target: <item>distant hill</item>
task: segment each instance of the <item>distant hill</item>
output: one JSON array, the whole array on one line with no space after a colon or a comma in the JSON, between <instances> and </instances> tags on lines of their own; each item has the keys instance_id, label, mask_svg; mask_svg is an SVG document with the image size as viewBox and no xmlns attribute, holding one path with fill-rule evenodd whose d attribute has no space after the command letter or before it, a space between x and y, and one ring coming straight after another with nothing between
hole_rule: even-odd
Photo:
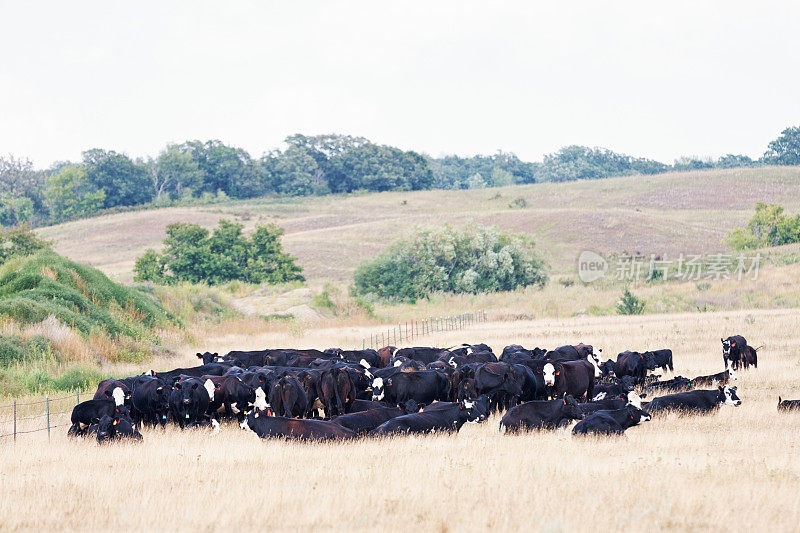
<instances>
[{"instance_id":1,"label":"distant hill","mask_svg":"<svg viewBox=\"0 0 800 533\"><path fill-rule=\"evenodd\" d=\"M782 203L791 213L800 210L800 167L761 167L679 172L649 176L637 176L468 190L441 190L343 195L279 199L266 198L195 207L180 207L128 212L72 222L37 230L40 235L54 241L54 249L69 258L95 266L119 281L131 282L134 259L149 247L159 248L169 223L183 221L211 227L222 217L237 220L250 227L259 222L274 222L286 229L285 248L298 258L310 283L349 279L356 266L364 259L385 249L392 241L408 234L415 225L466 224L475 222L532 234L556 273L571 271L580 252L587 249L603 253L639 252L644 254L713 253L727 250L722 241L727 232L751 218L756 201Z\"/></svg>"}]
</instances>

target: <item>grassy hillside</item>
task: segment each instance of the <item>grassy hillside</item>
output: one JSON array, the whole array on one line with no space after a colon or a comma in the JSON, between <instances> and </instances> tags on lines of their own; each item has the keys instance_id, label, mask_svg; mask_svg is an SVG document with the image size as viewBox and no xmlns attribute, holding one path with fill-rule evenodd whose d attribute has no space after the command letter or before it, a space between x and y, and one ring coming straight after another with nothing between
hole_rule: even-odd
<instances>
[{"instance_id":1,"label":"grassy hillside","mask_svg":"<svg viewBox=\"0 0 800 533\"><path fill-rule=\"evenodd\" d=\"M112 281L104 274L96 269L67 260L52 251L45 251L33 256L13 258L0 267L0 388L4 393L71 388L95 382L100 375L98 365L126 362L140 362L151 355L155 346L161 342L157 331L175 325L175 318L153 298L137 290Z\"/></svg>"},{"instance_id":2,"label":"grassy hillside","mask_svg":"<svg viewBox=\"0 0 800 533\"><path fill-rule=\"evenodd\" d=\"M39 229L40 235L55 242L55 250L74 260L93 265L120 281L131 282L134 259L148 247L159 247L169 223L183 221L213 227L221 217L236 219L251 227L258 222L274 222L286 229L285 248L298 258L310 283L349 280L354 268L365 258L384 250L390 242L409 233L415 225L432 225L448 221L455 224L483 223L532 234L556 273L572 272L579 253L587 248L602 253L639 252L645 254L711 253L727 250L722 241L726 233L750 218L756 201L778 202L792 211L800 210L800 167L769 167L765 168L702 171L560 183L549 183L478 190L399 192L313 198L263 199L194 207L171 208L115 214Z\"/></svg>"}]
</instances>

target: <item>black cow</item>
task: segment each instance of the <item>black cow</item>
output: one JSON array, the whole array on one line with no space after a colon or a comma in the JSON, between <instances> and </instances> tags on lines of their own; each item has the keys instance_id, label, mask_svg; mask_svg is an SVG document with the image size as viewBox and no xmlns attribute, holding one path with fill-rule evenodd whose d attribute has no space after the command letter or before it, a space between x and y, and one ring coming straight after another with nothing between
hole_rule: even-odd
<instances>
[{"instance_id":1,"label":"black cow","mask_svg":"<svg viewBox=\"0 0 800 533\"><path fill-rule=\"evenodd\" d=\"M739 370L741 365L747 370L751 364L757 368L757 350L749 346L745 338L740 335L735 335L721 340L723 349L723 360L727 369Z\"/></svg>"},{"instance_id":2,"label":"black cow","mask_svg":"<svg viewBox=\"0 0 800 533\"><path fill-rule=\"evenodd\" d=\"M162 427L166 424L169 414L169 399L170 387L162 381L157 378L150 377L147 381L141 383L135 387L131 396L132 414L135 426L139 427L142 422L153 425L154 428L160 423Z\"/></svg>"},{"instance_id":3,"label":"black cow","mask_svg":"<svg viewBox=\"0 0 800 533\"><path fill-rule=\"evenodd\" d=\"M563 361L561 364L564 374L566 383L566 393L576 398L580 398L584 397L588 400L594 397L594 386L595 378L599 373L598 367L588 360L579 360L575 361Z\"/></svg>"},{"instance_id":4,"label":"black cow","mask_svg":"<svg viewBox=\"0 0 800 533\"><path fill-rule=\"evenodd\" d=\"M587 356L581 354L575 346L569 345L565 345L550 351L545 354L545 359L553 361L571 361L583 359Z\"/></svg>"},{"instance_id":5,"label":"black cow","mask_svg":"<svg viewBox=\"0 0 800 533\"><path fill-rule=\"evenodd\" d=\"M713 390L697 390L656 397L646 405L646 409L654 414L664 411L673 410L690 413L704 413L717 409L723 404L728 405L739 406L741 402L736 393L737 388L725 385Z\"/></svg>"},{"instance_id":6,"label":"black cow","mask_svg":"<svg viewBox=\"0 0 800 533\"><path fill-rule=\"evenodd\" d=\"M113 440L129 439L136 440L142 440L142 435L136 430L130 417L123 414L117 414L113 417L105 415L100 419L97 429L97 439L99 443L107 442Z\"/></svg>"},{"instance_id":7,"label":"black cow","mask_svg":"<svg viewBox=\"0 0 800 533\"><path fill-rule=\"evenodd\" d=\"M324 353L338 358L345 361L363 365L362 361L368 364L365 368L377 367L378 368L383 367L381 358L377 351L373 349L355 350L342 350L338 348L331 348L324 351Z\"/></svg>"},{"instance_id":8,"label":"black cow","mask_svg":"<svg viewBox=\"0 0 800 533\"><path fill-rule=\"evenodd\" d=\"M445 350L440 348L424 347L411 347L398 349L391 355L394 357L404 357L418 361L426 365L438 359L441 354Z\"/></svg>"},{"instance_id":9,"label":"black cow","mask_svg":"<svg viewBox=\"0 0 800 533\"><path fill-rule=\"evenodd\" d=\"M317 384L317 392L320 402L324 407L326 416L329 418L347 413L348 405L357 398L357 390L351 376L347 370L339 367L323 371Z\"/></svg>"},{"instance_id":10,"label":"black cow","mask_svg":"<svg viewBox=\"0 0 800 533\"><path fill-rule=\"evenodd\" d=\"M626 351L619 354L614 368L614 372L617 377L627 376L633 376L637 383L642 383L646 376L647 370L655 370L655 361L652 355L648 355L637 352Z\"/></svg>"},{"instance_id":11,"label":"black cow","mask_svg":"<svg viewBox=\"0 0 800 533\"><path fill-rule=\"evenodd\" d=\"M124 404L129 404L129 400L131 396L131 387L124 381L110 378L99 382L97 389L93 399L111 398L113 392L116 388L120 388L122 390L124 398Z\"/></svg>"},{"instance_id":12,"label":"black cow","mask_svg":"<svg viewBox=\"0 0 800 533\"><path fill-rule=\"evenodd\" d=\"M304 390L299 381L294 376L283 376L271 386L269 397L269 403L274 414L288 418L301 417L307 412L308 406L308 401Z\"/></svg>"},{"instance_id":13,"label":"black cow","mask_svg":"<svg viewBox=\"0 0 800 533\"><path fill-rule=\"evenodd\" d=\"M382 424L391 419L404 414L404 410L396 407L381 407L364 411L355 412L335 417L331 421L349 429L353 431L358 435L365 435Z\"/></svg>"},{"instance_id":14,"label":"black cow","mask_svg":"<svg viewBox=\"0 0 800 533\"><path fill-rule=\"evenodd\" d=\"M465 422L478 422L488 417L489 407L489 399L484 396L477 399L455 403L449 402L439 402L424 409L420 412L396 417L384 423L369 433L370 436L384 436L407 433L425 433L435 431L458 432Z\"/></svg>"},{"instance_id":15,"label":"black cow","mask_svg":"<svg viewBox=\"0 0 800 533\"><path fill-rule=\"evenodd\" d=\"M668 368L670 372L674 372L673 361L673 355L671 349L658 349L660 350L646 351L644 354L646 358L650 354L652 354L655 364L655 368L662 368L665 372Z\"/></svg>"},{"instance_id":16,"label":"black cow","mask_svg":"<svg viewBox=\"0 0 800 533\"><path fill-rule=\"evenodd\" d=\"M240 375L228 375L223 377L209 376L202 376L202 380L210 379L214 383L215 387L214 396L209 405L209 414L216 417L219 409L224 407L224 415L230 419L235 415L240 423L244 417L244 413L255 401L255 389L243 380ZM252 382L257 379L251 378Z\"/></svg>"},{"instance_id":17,"label":"black cow","mask_svg":"<svg viewBox=\"0 0 800 533\"><path fill-rule=\"evenodd\" d=\"M548 400L562 398L566 395L567 387L567 383L562 363L553 361L534 360L525 363L533 372L537 386L537 399L544 399Z\"/></svg>"},{"instance_id":18,"label":"black cow","mask_svg":"<svg viewBox=\"0 0 800 533\"><path fill-rule=\"evenodd\" d=\"M240 425L242 429L252 431L261 438L280 437L301 440L313 440L350 439L356 436L355 432L337 423L328 421L299 419L271 416L266 415L257 409L249 413Z\"/></svg>"},{"instance_id":19,"label":"black cow","mask_svg":"<svg viewBox=\"0 0 800 533\"><path fill-rule=\"evenodd\" d=\"M129 413L128 409L123 406L124 396L121 388L117 387L112 392L112 397L88 400L80 403L74 407L71 416L71 426L68 431L68 435L76 436L85 434L87 429L92 425L98 423L103 416L114 416L121 413Z\"/></svg>"},{"instance_id":20,"label":"black cow","mask_svg":"<svg viewBox=\"0 0 800 533\"><path fill-rule=\"evenodd\" d=\"M583 418L579 405L573 397L568 395L566 398L546 401L530 401L513 407L507 411L500 421L500 432L515 432L520 430L543 429L553 429L567 424L572 420L578 420Z\"/></svg>"},{"instance_id":21,"label":"black cow","mask_svg":"<svg viewBox=\"0 0 800 533\"><path fill-rule=\"evenodd\" d=\"M189 377L175 383L169 397L169 404L173 419L178 422L180 428L184 429L187 425L203 424L208 418L206 414L210 404L214 397L215 387L211 380L203 381L199 378Z\"/></svg>"},{"instance_id":22,"label":"black cow","mask_svg":"<svg viewBox=\"0 0 800 533\"><path fill-rule=\"evenodd\" d=\"M228 369L230 365L222 363L210 363L195 367L185 368L177 368L173 370L165 372L156 372L151 370L149 375L159 378L169 384L172 384L179 379L180 376L186 376L199 378L205 375L218 376L222 376Z\"/></svg>"},{"instance_id":23,"label":"black cow","mask_svg":"<svg viewBox=\"0 0 800 533\"><path fill-rule=\"evenodd\" d=\"M598 411L587 416L577 424L572 431L573 435L620 435L624 434L625 430L630 427L651 419L650 414L631 404L629 404L620 409L612 410L604 410Z\"/></svg>"},{"instance_id":24,"label":"black cow","mask_svg":"<svg viewBox=\"0 0 800 533\"><path fill-rule=\"evenodd\" d=\"M379 377L372 381L373 401L384 401L392 405L400 405L411 399L422 405L427 405L437 400L447 400L450 388L449 381L445 374L432 370L427 370L416 372L400 372L389 378L384 379Z\"/></svg>"},{"instance_id":25,"label":"black cow","mask_svg":"<svg viewBox=\"0 0 800 533\"><path fill-rule=\"evenodd\" d=\"M353 413L366 411L374 409L378 409L386 407L395 407L383 402L366 400L357 399L352 402L349 408L348 414Z\"/></svg>"},{"instance_id":26,"label":"black cow","mask_svg":"<svg viewBox=\"0 0 800 533\"><path fill-rule=\"evenodd\" d=\"M517 370L514 365L500 362L481 364L475 370L475 390L478 395L487 395L490 399L492 411L498 408L506 409L516 404L518 399L523 393L524 377Z\"/></svg>"},{"instance_id":27,"label":"black cow","mask_svg":"<svg viewBox=\"0 0 800 533\"><path fill-rule=\"evenodd\" d=\"M197 352L196 357L201 360L205 364L209 364L213 362L217 362L220 360L224 360L224 358L220 358L217 352L211 353L207 351L203 353Z\"/></svg>"},{"instance_id":28,"label":"black cow","mask_svg":"<svg viewBox=\"0 0 800 533\"><path fill-rule=\"evenodd\" d=\"M783 400L779 395L777 410L800 410L800 400Z\"/></svg>"},{"instance_id":29,"label":"black cow","mask_svg":"<svg viewBox=\"0 0 800 533\"><path fill-rule=\"evenodd\" d=\"M614 360L609 359L599 365L601 372L603 377L606 377L615 375L614 370L616 364Z\"/></svg>"},{"instance_id":30,"label":"black cow","mask_svg":"<svg viewBox=\"0 0 800 533\"><path fill-rule=\"evenodd\" d=\"M737 379L735 372L732 368L712 375L699 376L692 379L690 381L692 388L703 387L703 386L714 387L727 384L729 381Z\"/></svg>"},{"instance_id":31,"label":"black cow","mask_svg":"<svg viewBox=\"0 0 800 533\"><path fill-rule=\"evenodd\" d=\"M693 385L691 380L682 376L677 376L669 380L653 382L647 385L644 390L649 394L656 392L680 392L692 389Z\"/></svg>"},{"instance_id":32,"label":"black cow","mask_svg":"<svg viewBox=\"0 0 800 533\"><path fill-rule=\"evenodd\" d=\"M498 361L495 355L490 351L475 351L462 355L458 355L446 354L439 359L446 362L453 368L457 368L464 365L474 363L485 363L496 362Z\"/></svg>"}]
</instances>

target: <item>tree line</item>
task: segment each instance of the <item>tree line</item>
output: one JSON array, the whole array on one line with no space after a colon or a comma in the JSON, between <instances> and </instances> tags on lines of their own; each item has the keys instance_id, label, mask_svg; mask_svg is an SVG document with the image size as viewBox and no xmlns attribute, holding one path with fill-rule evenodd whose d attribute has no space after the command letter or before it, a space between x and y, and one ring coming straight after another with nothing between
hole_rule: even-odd
<instances>
[{"instance_id":1,"label":"tree line","mask_svg":"<svg viewBox=\"0 0 800 533\"><path fill-rule=\"evenodd\" d=\"M567 146L537 162L522 161L515 154L500 151L492 155L434 157L372 142L365 138L334 134L313 136L297 134L286 138L284 149L269 151L257 159L244 150L215 140L169 144L155 157L133 159L123 153L101 149L86 150L79 162L59 162L44 170L36 170L30 160L0 156L0 224L10 226L22 223L41 225L90 216L104 210L145 205L170 205L183 202L210 201L227 198L244 199L270 195L300 196L371 191L480 188L529 183L600 178L619 175L654 174L676 170L742 167L767 164L800 165L800 127L786 128L758 161L744 155L728 154L716 160L682 156L671 165L644 158L638 158L600 148Z\"/></svg>"}]
</instances>

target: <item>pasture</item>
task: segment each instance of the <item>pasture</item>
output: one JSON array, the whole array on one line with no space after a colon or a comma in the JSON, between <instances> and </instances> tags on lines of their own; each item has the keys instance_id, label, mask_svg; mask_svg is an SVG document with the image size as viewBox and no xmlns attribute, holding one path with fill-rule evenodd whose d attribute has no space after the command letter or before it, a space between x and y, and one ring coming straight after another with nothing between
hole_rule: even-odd
<instances>
[{"instance_id":1,"label":"pasture","mask_svg":"<svg viewBox=\"0 0 800 533\"><path fill-rule=\"evenodd\" d=\"M498 432L499 415L479 425L468 424L456 435L434 435L320 444L263 441L231 424L215 437L206 430L144 430L144 443L98 446L94 440L71 441L60 431L48 445L41 434L0 446L0 461L5 497L0 500L0 521L6 529L137 529L204 530L225 527L279 529L449 531L498 529L504 531L571 531L581 528L611 530L795 530L800 518L795 496L800 488L800 415L776 412L777 397L800 398L798 309L610 317L583 317L488 322L462 331L435 334L417 341L421 345L448 346L463 342L486 342L498 352L509 343L552 347L582 341L603 348L606 358L626 349L673 348L677 374L689 377L722 371L720 337L741 333L755 346L766 345L759 353L759 369L741 372L736 383L743 404L704 417L668 415L629 429L624 438L574 438L565 430L505 436ZM228 333L204 340L202 348L214 351L282 346L323 348L345 343L363 331L355 327L322 327L317 330ZM164 368L196 363L193 346L185 346L178 357L157 362Z\"/></svg>"},{"instance_id":2,"label":"pasture","mask_svg":"<svg viewBox=\"0 0 800 533\"><path fill-rule=\"evenodd\" d=\"M651 176L632 176L561 183L544 183L485 189L396 192L301 198L265 198L201 206L164 208L119 213L66 223L38 230L43 237L56 241L53 249L73 260L90 264L122 282L131 282L134 260L148 248L160 248L168 223L189 222L212 228L220 218L233 219L251 227L257 223L274 222L285 229L284 248L297 257L306 277L316 283L348 281L359 262L385 250L391 242L409 234L415 225L439 225L444 219L454 225L478 223L531 234L555 273L574 272L575 261L582 250L612 253L666 254L672 258L680 253L716 253L728 250L722 241L728 232L749 220L758 201L779 203L793 213L800 205L800 169L796 167L765 167L669 173ZM523 199L524 209L514 202Z\"/></svg>"}]
</instances>

